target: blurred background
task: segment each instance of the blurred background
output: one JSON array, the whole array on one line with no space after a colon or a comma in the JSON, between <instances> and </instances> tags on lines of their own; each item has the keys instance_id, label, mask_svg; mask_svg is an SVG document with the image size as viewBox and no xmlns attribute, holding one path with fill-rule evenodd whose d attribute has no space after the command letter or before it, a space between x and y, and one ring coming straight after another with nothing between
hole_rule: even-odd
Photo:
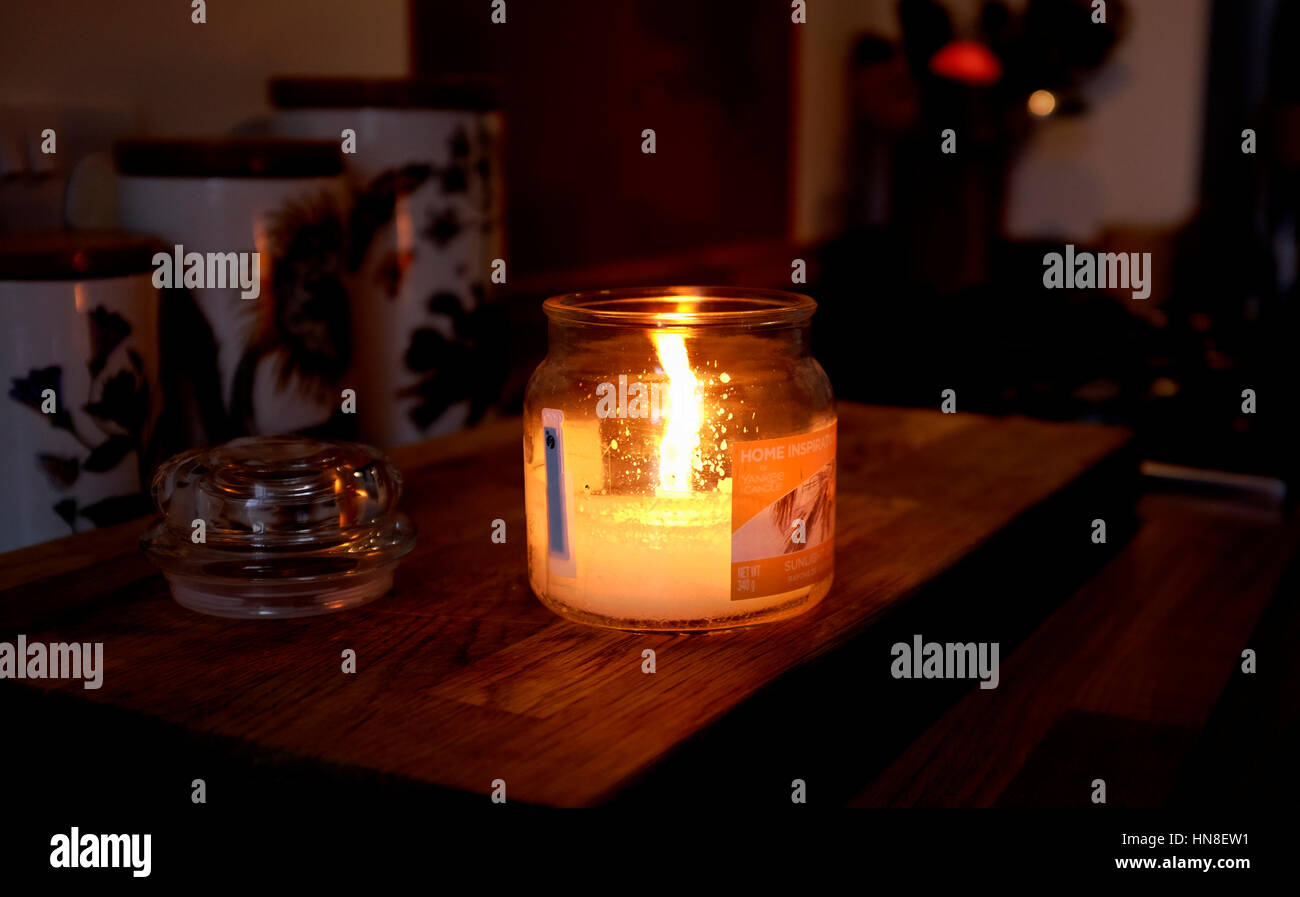
<instances>
[{"instance_id":1,"label":"blurred background","mask_svg":"<svg viewBox=\"0 0 1300 897\"><path fill-rule=\"evenodd\" d=\"M209 322L202 338L218 358L224 338L245 342L216 383L221 422L160 419L171 448L295 421L296 427L397 445L518 411L527 378L547 347L541 299L558 292L639 284L710 283L797 289L819 300L813 347L842 399L935 408L950 387L961 410L1126 424L1137 430L1141 455L1154 462L1260 476L1250 484L1277 497L1295 474L1297 451L1288 419L1294 393L1300 143L1299 7L1274 0L1109 0L1101 22L1089 0L816 0L798 25L786 0L510 2L502 25L485 1L224 0L198 25L180 4L68 2L6 5L0 30L0 228L67 227L148 229L173 245L164 216L123 214L122 178L266 175L266 143L217 171L210 155L169 172L121 147L130 138L333 138L348 117L292 122L303 109L396 109L428 115L430 148L413 147L405 158L377 123L345 161L338 209L306 216L315 230L288 255L328 278L333 252L353 326L333 326L315 281L270 284L260 298L262 329ZM1069 242L1080 251L1151 252L1150 297L1134 300L1129 290L1045 290L1043 256ZM401 398L381 421L261 412L298 378L337 387L374 382ZM411 237L406 201L440 178L440 190ZM358 327L356 313L392 301L405 309L377 330ZM162 351L163 384L183 381L192 358L169 362ZM39 152L43 128L58 128L58 154ZM356 230L385 235L372 260ZM1245 388L1269 414L1243 414ZM507 262L505 283L489 282L493 259ZM319 158L293 176L329 176ZM955 131L956 154L940 151L945 128ZM656 131L656 153L641 152L645 128ZM806 283L791 283L794 260L806 262ZM284 312L295 284L309 299ZM280 368L256 373L278 351Z\"/></svg>"}]
</instances>

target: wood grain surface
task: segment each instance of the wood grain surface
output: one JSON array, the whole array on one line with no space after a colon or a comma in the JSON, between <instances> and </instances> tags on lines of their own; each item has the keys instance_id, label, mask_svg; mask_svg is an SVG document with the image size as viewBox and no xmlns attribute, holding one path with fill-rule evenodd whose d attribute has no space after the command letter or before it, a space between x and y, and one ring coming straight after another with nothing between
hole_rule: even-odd
<instances>
[{"instance_id":1,"label":"wood grain surface","mask_svg":"<svg viewBox=\"0 0 1300 897\"><path fill-rule=\"evenodd\" d=\"M826 601L802 617L758 629L696 636L635 635L581 627L554 616L533 597L526 581L520 424L516 419L393 452L407 484L403 505L420 529L419 543L397 572L395 591L366 608L298 621L229 621L188 612L170 600L165 582L137 549L142 522L101 530L0 556L0 640L103 641L105 661L103 688L89 692L78 682L26 680L22 685L165 721L197 735L230 738L245 747L471 793L488 794L494 779L506 780L510 801L578 806L608 801L683 744L777 681L851 639L1026 514L1125 449L1130 434L1114 428L842 404L840 409L836 581ZM492 519L507 521L508 543L491 543ZM357 673L341 673L341 651L356 650ZM657 651L657 673L641 673L643 649ZM1096 675L1129 675L1119 668Z\"/></svg>"},{"instance_id":2,"label":"wood grain surface","mask_svg":"<svg viewBox=\"0 0 1300 897\"><path fill-rule=\"evenodd\" d=\"M1201 805L1221 780L1239 781L1256 761L1200 763L1199 775L1178 786L1180 768L1193 761L1204 731L1228 686L1236 680L1255 705L1252 720L1238 720L1231 737L1296 716L1294 698L1265 708L1260 696L1293 651L1266 649L1258 624L1300 545L1300 520L1279 510L1260 510L1190 496L1153 493L1137 506L1143 523L1134 537L1002 664L1002 685L995 691L972 690L919 737L853 801L859 806L1091 806L1092 779L1105 780L1109 806L1156 807L1182 803ZM1264 676L1242 674L1242 651L1248 646L1272 657ZM1242 787L1230 801L1239 804L1270 799ZM1295 779L1294 773L1270 779L1269 789ZM1295 586L1282 600L1295 609ZM1269 739L1243 740L1257 748Z\"/></svg>"}]
</instances>

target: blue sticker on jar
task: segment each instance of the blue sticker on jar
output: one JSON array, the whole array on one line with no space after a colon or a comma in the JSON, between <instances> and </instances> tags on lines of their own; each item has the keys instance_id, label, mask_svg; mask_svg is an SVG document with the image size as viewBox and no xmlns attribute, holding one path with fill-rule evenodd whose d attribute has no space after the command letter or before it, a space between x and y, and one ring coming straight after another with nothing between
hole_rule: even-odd
<instances>
[{"instance_id":1,"label":"blue sticker on jar","mask_svg":"<svg viewBox=\"0 0 1300 897\"><path fill-rule=\"evenodd\" d=\"M544 459L545 463L548 548L549 568L554 575L570 577L575 575L567 511L567 493L564 462L563 412L557 409L542 409Z\"/></svg>"}]
</instances>

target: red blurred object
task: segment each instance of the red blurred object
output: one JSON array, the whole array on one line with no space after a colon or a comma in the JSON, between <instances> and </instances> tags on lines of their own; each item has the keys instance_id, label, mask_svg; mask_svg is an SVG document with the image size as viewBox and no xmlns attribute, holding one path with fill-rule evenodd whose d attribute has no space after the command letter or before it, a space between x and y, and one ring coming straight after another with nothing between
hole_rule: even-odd
<instances>
[{"instance_id":1,"label":"red blurred object","mask_svg":"<svg viewBox=\"0 0 1300 897\"><path fill-rule=\"evenodd\" d=\"M996 56L983 44L977 41L960 39L950 42L933 55L929 65L931 72L938 76L975 86L987 86L999 80L1002 75L1002 65Z\"/></svg>"}]
</instances>

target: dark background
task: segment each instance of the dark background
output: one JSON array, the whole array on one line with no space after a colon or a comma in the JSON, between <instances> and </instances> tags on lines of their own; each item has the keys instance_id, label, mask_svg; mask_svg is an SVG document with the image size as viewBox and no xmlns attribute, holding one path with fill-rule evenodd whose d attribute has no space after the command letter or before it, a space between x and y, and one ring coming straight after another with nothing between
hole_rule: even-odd
<instances>
[{"instance_id":1,"label":"dark background","mask_svg":"<svg viewBox=\"0 0 1300 897\"><path fill-rule=\"evenodd\" d=\"M412 63L417 72L490 74L505 84L510 137L508 161L516 359L525 359L505 400L517 404L522 375L543 350L534 300L548 292L584 286L698 280L790 287L790 259L805 258L812 272L805 290L821 301L814 346L841 398L934 407L943 388L956 388L961 409L1122 423L1138 428L1144 455L1161 461L1293 478L1296 453L1285 414L1242 415L1240 390L1250 387L1275 410L1292 407L1299 84L1291 47L1300 33L1295 8L1266 2L1108 4L1107 24L1092 23L1090 3L1046 0L1023 4L899 3L817 5L807 26L791 26L784 2L517 4L505 29L490 24L475 1L413 5ZM1136 301L1124 291L1045 291L1042 257L1069 241L1081 251L1152 252L1152 296ZM982 39L1002 66L1000 81L976 86L933 73L934 55L952 38ZM805 63L825 45L799 28L830 30L825 19L881 23L856 29L843 58ZM844 121L843 146L799 138L799 125L830 116ZM1157 175L1179 163L1166 148L1187 151L1187 181L1172 188L1179 214L1161 216L1172 189ZM1058 108L1046 119L1033 119L1024 100L1036 88L1054 91ZM807 171L840 189L811 216ZM1148 84L1192 58L1201 66L1174 86ZM939 132L949 126L960 135L957 155L941 154ZM1071 210L1092 195L1091 226L1071 224ZM1074 156L1060 154L1052 128L1083 144ZM1037 155L1055 159L1045 176L1024 180ZM640 153L642 128L656 128L658 154ZM1258 152L1243 154L1241 130L1256 130ZM1161 103L1190 108L1184 117L1162 115ZM1126 142L1104 139L1114 126L1130 131ZM1036 218L1037 224L1012 228L1009 218ZM839 66L843 86L821 73Z\"/></svg>"},{"instance_id":2,"label":"dark background","mask_svg":"<svg viewBox=\"0 0 1300 897\"><path fill-rule=\"evenodd\" d=\"M820 301L814 347L841 398L933 408L951 387L962 410L1116 422L1137 428L1145 458L1291 480L1295 474L1295 321L1300 105L1296 5L1272 0L1110 0L1105 24L1094 23L1088 0L818 0L797 25L785 0L509 2L507 24L496 25L482 0L223 2L197 27L184 9L141 2L111 8L86 0L56 4L6 5L0 37L0 195L4 227L33 225L79 159L125 135L256 133L270 113L266 81L275 74L486 76L499 82L506 102L509 283L492 351L509 353L498 410L517 411L528 375L546 349L540 299L579 288L694 282L804 289ZM1152 252L1151 298L1132 300L1124 291L1044 291L1042 259L1069 241L1082 251ZM60 125L59 159L24 153L24 141L52 120ZM1037 119L1025 106L1035 89L1055 95L1053 114ZM1273 413L1241 414L1243 388ZM789 282L795 257L809 263L807 284ZM957 154L940 153L940 131L958 133ZM640 152L643 129L656 130L657 154ZM1241 152L1243 128L1257 132L1257 152Z\"/></svg>"}]
</instances>

